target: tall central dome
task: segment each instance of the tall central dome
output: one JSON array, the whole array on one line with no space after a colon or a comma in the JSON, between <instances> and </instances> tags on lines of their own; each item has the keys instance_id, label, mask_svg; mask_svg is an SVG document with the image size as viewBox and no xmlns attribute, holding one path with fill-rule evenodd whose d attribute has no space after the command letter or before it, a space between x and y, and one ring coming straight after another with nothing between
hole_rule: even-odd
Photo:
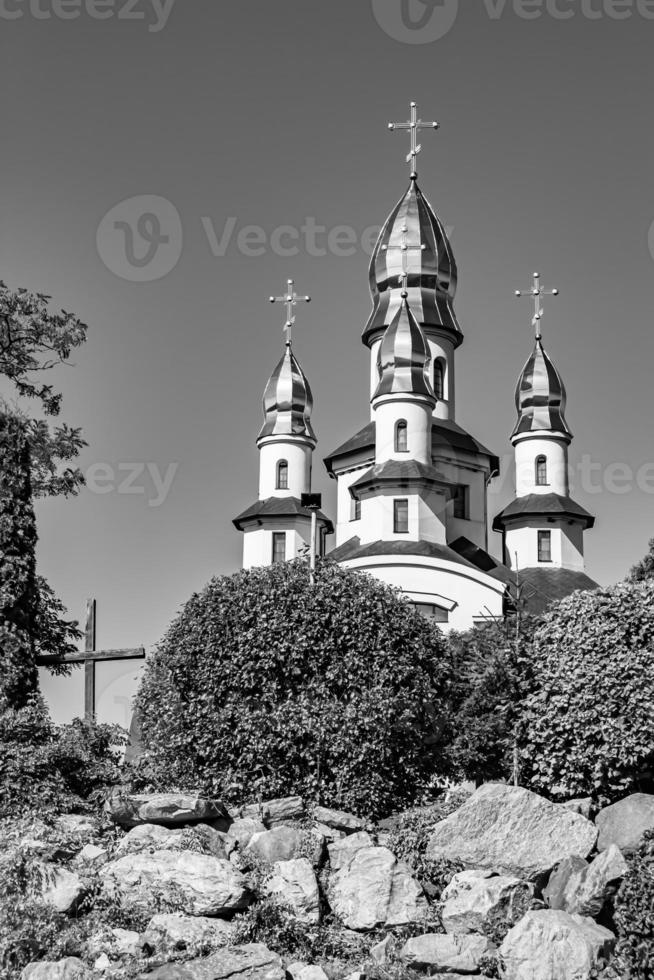
<instances>
[{"instance_id":1,"label":"tall central dome","mask_svg":"<svg viewBox=\"0 0 654 980\"><path fill-rule=\"evenodd\" d=\"M404 260L407 272L408 302L418 322L425 328L447 333L451 338L455 347L461 344L463 336L453 308L457 285L457 267L453 252L444 227L418 186L416 177L412 177L408 188L385 222L372 255L369 271L369 284L374 307L363 333L363 341L368 346L383 333L393 320L401 306L402 292L401 278Z\"/></svg>"}]
</instances>

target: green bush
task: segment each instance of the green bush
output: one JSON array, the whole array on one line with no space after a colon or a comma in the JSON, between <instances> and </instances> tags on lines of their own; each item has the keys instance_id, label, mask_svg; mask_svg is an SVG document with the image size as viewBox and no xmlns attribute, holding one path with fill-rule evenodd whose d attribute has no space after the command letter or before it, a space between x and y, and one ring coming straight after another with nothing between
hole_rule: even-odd
<instances>
[{"instance_id":1,"label":"green bush","mask_svg":"<svg viewBox=\"0 0 654 980\"><path fill-rule=\"evenodd\" d=\"M628 859L629 869L618 892L615 900L614 919L618 935L618 941L611 965L624 980L654 976L654 830L644 835L639 851Z\"/></svg>"},{"instance_id":2,"label":"green bush","mask_svg":"<svg viewBox=\"0 0 654 980\"><path fill-rule=\"evenodd\" d=\"M298 792L310 800L374 816L419 800L431 777L443 769L443 735L451 667L441 633L392 590L369 576L343 569L330 562L319 563L315 585L310 585L306 561L300 560L212 580L202 593L192 597L149 662L137 699L149 761L160 785L195 786L226 801L242 803Z\"/></svg>"},{"instance_id":3,"label":"green bush","mask_svg":"<svg viewBox=\"0 0 654 980\"><path fill-rule=\"evenodd\" d=\"M651 789L654 750L654 582L646 581L590 592L578 592L562 601L546 616L543 624L535 633L533 645L536 692L528 698L521 722L520 738L524 775L532 789L556 800L590 795L603 805L634 791Z\"/></svg>"}]
</instances>

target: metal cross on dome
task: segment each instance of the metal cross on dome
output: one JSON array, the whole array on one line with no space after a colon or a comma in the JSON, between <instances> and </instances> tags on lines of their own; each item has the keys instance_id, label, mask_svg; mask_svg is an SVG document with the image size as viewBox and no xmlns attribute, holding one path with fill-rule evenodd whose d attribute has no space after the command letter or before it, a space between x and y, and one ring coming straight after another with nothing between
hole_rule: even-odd
<instances>
[{"instance_id":1,"label":"metal cross on dome","mask_svg":"<svg viewBox=\"0 0 654 980\"><path fill-rule=\"evenodd\" d=\"M540 280L540 274L537 272L533 273L534 284L532 288L524 291L516 290L515 295L519 297L529 296L533 298L534 302L534 316L532 320L532 324L535 328L536 332L536 339L539 340L543 337L540 328L540 324L544 311L541 304L542 297L548 295L555 296L559 296L559 290L555 288L549 289L542 286Z\"/></svg>"},{"instance_id":2,"label":"metal cross on dome","mask_svg":"<svg viewBox=\"0 0 654 980\"><path fill-rule=\"evenodd\" d=\"M408 228L405 223L401 228L402 238L400 244L396 245L387 244L382 246L382 251L397 250L401 250L402 262L402 272L398 279L402 286L403 291L407 291L408 277L408 251L423 251L427 248L425 244L413 244L409 243L407 238L408 232Z\"/></svg>"},{"instance_id":3,"label":"metal cross on dome","mask_svg":"<svg viewBox=\"0 0 654 980\"><path fill-rule=\"evenodd\" d=\"M418 133L422 129L432 129L437 130L439 127L439 123L434 121L430 122L424 122L417 117L417 102L410 102L410 117L409 121L402 123L389 123L388 127L390 131L399 130L409 131L410 137L410 151L406 158L406 162L411 164L411 179L417 178L416 159L422 148L417 142Z\"/></svg>"},{"instance_id":4,"label":"metal cross on dome","mask_svg":"<svg viewBox=\"0 0 654 980\"><path fill-rule=\"evenodd\" d=\"M293 279L287 279L287 293L283 296L271 296L268 300L272 303L280 302L286 304L286 322L283 329L286 333L287 338L286 342L289 347L292 342L292 328L296 320L294 309L298 302L311 302L311 296L299 296L294 289L295 284Z\"/></svg>"}]
</instances>

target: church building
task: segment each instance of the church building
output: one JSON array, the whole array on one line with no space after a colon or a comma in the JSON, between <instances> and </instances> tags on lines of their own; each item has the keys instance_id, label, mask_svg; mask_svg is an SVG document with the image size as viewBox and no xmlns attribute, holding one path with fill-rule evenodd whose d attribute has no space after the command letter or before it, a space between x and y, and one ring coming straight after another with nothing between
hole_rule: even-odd
<instances>
[{"instance_id":1,"label":"church building","mask_svg":"<svg viewBox=\"0 0 654 980\"><path fill-rule=\"evenodd\" d=\"M565 419L565 388L542 344L540 330L542 289L538 275L529 291L535 302L536 345L517 383L518 421L511 437L515 452L515 498L494 520L491 527L502 535L501 559L491 557L489 539L488 487L499 474L499 458L456 422L456 353L464 338L454 308L458 269L444 227L417 183L418 131L438 125L420 121L413 102L409 122L389 126L410 134L410 184L384 224L370 261L369 283L373 307L361 339L370 352L370 420L324 459L328 474L336 483L335 547L327 548L335 525L321 512L316 513L317 549L344 566L370 574L402 590L408 600L445 629L465 630L478 621L500 618L517 595L525 607L539 613L553 600L577 589L597 587L584 572L583 535L595 520L569 497L567 452L572 436ZM315 437L311 421L313 402L309 383L292 350L290 334L299 297L290 279L286 296L275 298L286 303L288 337L284 353L263 394L264 424L258 438L260 473L258 499L233 522L244 535L243 564L245 568L293 559L307 550L311 540L311 512L303 506L302 495L310 492Z\"/></svg>"}]
</instances>

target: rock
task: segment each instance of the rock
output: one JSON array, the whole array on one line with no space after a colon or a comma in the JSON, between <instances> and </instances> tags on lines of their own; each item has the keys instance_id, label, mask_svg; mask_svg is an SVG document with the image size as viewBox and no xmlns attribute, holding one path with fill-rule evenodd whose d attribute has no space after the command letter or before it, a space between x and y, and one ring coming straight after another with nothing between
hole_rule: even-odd
<instances>
[{"instance_id":1,"label":"rock","mask_svg":"<svg viewBox=\"0 0 654 980\"><path fill-rule=\"evenodd\" d=\"M400 951L400 959L408 966L421 970L439 970L445 973L473 974L478 973L480 964L483 957L492 953L495 948L486 937L477 935L463 935L459 936L428 933L408 940Z\"/></svg>"},{"instance_id":2,"label":"rock","mask_svg":"<svg viewBox=\"0 0 654 980\"><path fill-rule=\"evenodd\" d=\"M562 860L573 854L587 856L597 840L597 830L591 822L560 805L551 803L526 789L491 783L482 786L456 811L436 825L428 843L427 858L434 860L441 858L460 861L471 868L484 868L531 881L538 880Z\"/></svg>"},{"instance_id":3,"label":"rock","mask_svg":"<svg viewBox=\"0 0 654 980\"><path fill-rule=\"evenodd\" d=\"M223 859L227 858L224 835L203 823L184 828L172 828L154 824L141 824L131 829L120 842L115 850L117 856L156 850L196 850L199 843L206 852Z\"/></svg>"},{"instance_id":4,"label":"rock","mask_svg":"<svg viewBox=\"0 0 654 980\"><path fill-rule=\"evenodd\" d=\"M586 819L590 819L593 803L591 796L584 798L574 799L561 804L566 808L585 817Z\"/></svg>"},{"instance_id":5,"label":"rock","mask_svg":"<svg viewBox=\"0 0 654 980\"><path fill-rule=\"evenodd\" d=\"M287 966L287 973L291 975L292 980L330 980L321 966L315 965L310 965L303 963L294 963Z\"/></svg>"},{"instance_id":6,"label":"rock","mask_svg":"<svg viewBox=\"0 0 654 980\"><path fill-rule=\"evenodd\" d=\"M379 926L389 927L406 925L422 919L428 906L421 887L413 878L407 866L397 860L394 854L385 847L365 847L357 852L350 863L330 878L328 901L333 911L347 928L359 931L367 931Z\"/></svg>"},{"instance_id":7,"label":"rock","mask_svg":"<svg viewBox=\"0 0 654 980\"><path fill-rule=\"evenodd\" d=\"M174 793L140 794L129 794L114 792L104 807L112 821L126 827L134 827L140 824L160 824L166 826L176 826L204 821L215 821L224 819L227 827L230 821L229 815L221 803L203 798L196 794Z\"/></svg>"},{"instance_id":8,"label":"rock","mask_svg":"<svg viewBox=\"0 0 654 980\"><path fill-rule=\"evenodd\" d=\"M241 946L223 950L208 957L189 961L183 964L170 963L140 975L139 980L223 980L233 977L243 980L285 980L285 972L280 957L273 953L263 944L248 944Z\"/></svg>"},{"instance_id":9,"label":"rock","mask_svg":"<svg viewBox=\"0 0 654 980\"><path fill-rule=\"evenodd\" d=\"M346 836L345 832L337 830L325 824L314 822L313 829L324 838L327 843L332 843L342 839Z\"/></svg>"},{"instance_id":10,"label":"rock","mask_svg":"<svg viewBox=\"0 0 654 980\"><path fill-rule=\"evenodd\" d=\"M317 923L320 918L320 900L317 879L310 861L304 858L275 863L272 876L265 882L264 888L267 894L276 896L280 902L291 907L300 921L310 923Z\"/></svg>"},{"instance_id":11,"label":"rock","mask_svg":"<svg viewBox=\"0 0 654 980\"><path fill-rule=\"evenodd\" d=\"M90 980L91 974L82 960L75 957L67 957L59 962L47 962L31 963L24 968L21 975L21 980Z\"/></svg>"},{"instance_id":12,"label":"rock","mask_svg":"<svg viewBox=\"0 0 654 980\"><path fill-rule=\"evenodd\" d=\"M384 966L390 961L393 948L393 936L389 934L381 941L373 946L370 950L370 955L373 961L380 966Z\"/></svg>"},{"instance_id":13,"label":"rock","mask_svg":"<svg viewBox=\"0 0 654 980\"><path fill-rule=\"evenodd\" d=\"M611 844L615 844L623 853L631 853L637 849L644 833L648 830L654 829L654 795L640 793L631 795L622 800L603 809L597 816L595 822L599 832L598 851L606 850Z\"/></svg>"},{"instance_id":14,"label":"rock","mask_svg":"<svg viewBox=\"0 0 654 980\"><path fill-rule=\"evenodd\" d=\"M572 855L558 864L553 871L546 886L543 890L543 897L551 909L558 910L566 910L566 890L571 880L578 879L589 867L588 862L577 855Z\"/></svg>"},{"instance_id":15,"label":"rock","mask_svg":"<svg viewBox=\"0 0 654 980\"><path fill-rule=\"evenodd\" d=\"M141 949L141 938L139 933L134 931L120 928L111 928L112 945L112 949L115 955L119 957L128 956L134 956L138 955Z\"/></svg>"},{"instance_id":16,"label":"rock","mask_svg":"<svg viewBox=\"0 0 654 980\"><path fill-rule=\"evenodd\" d=\"M293 796L264 802L260 804L252 804L242 808L235 814L239 817L262 820L269 828L284 822L302 819L305 815L305 807L303 799L298 796Z\"/></svg>"},{"instance_id":17,"label":"rock","mask_svg":"<svg viewBox=\"0 0 654 980\"><path fill-rule=\"evenodd\" d=\"M95 960L94 965L94 970L100 972L104 972L111 967L111 962L109 958L106 953L103 953Z\"/></svg>"},{"instance_id":18,"label":"rock","mask_svg":"<svg viewBox=\"0 0 654 980\"><path fill-rule=\"evenodd\" d=\"M627 870L627 864L620 851L615 845L611 845L606 851L602 852L589 864L577 860L577 864L566 876L566 871L563 867L557 868L544 892L544 896L551 908L594 918L598 916L607 900L615 893Z\"/></svg>"},{"instance_id":19,"label":"rock","mask_svg":"<svg viewBox=\"0 0 654 980\"><path fill-rule=\"evenodd\" d=\"M529 911L509 932L499 950L499 954L504 964L503 980L588 980L593 969L604 964L608 958L615 942L615 936L607 929L598 925L591 919L557 910Z\"/></svg>"},{"instance_id":20,"label":"rock","mask_svg":"<svg viewBox=\"0 0 654 980\"><path fill-rule=\"evenodd\" d=\"M100 867L108 861L108 853L106 849L90 843L85 845L75 858L75 864L82 866L87 870Z\"/></svg>"},{"instance_id":21,"label":"rock","mask_svg":"<svg viewBox=\"0 0 654 980\"><path fill-rule=\"evenodd\" d=\"M100 873L106 893L121 900L124 905L150 908L159 896L170 902L176 910L199 916L212 916L226 914L246 908L251 900L244 877L230 862L211 856L188 851L156 851L152 853L129 854L105 865Z\"/></svg>"},{"instance_id":22,"label":"rock","mask_svg":"<svg viewBox=\"0 0 654 980\"><path fill-rule=\"evenodd\" d=\"M257 833L253 835L246 849L246 854L254 854L261 860L271 864L281 861L287 861L304 855L300 853L309 846L311 850L312 863L316 864L320 862L324 847L324 840L313 832L306 832L290 826L280 826L269 830Z\"/></svg>"},{"instance_id":23,"label":"rock","mask_svg":"<svg viewBox=\"0 0 654 980\"><path fill-rule=\"evenodd\" d=\"M60 913L69 913L74 910L85 891L85 886L79 877L74 873L62 867L45 865L45 874L41 896L43 902Z\"/></svg>"},{"instance_id":24,"label":"rock","mask_svg":"<svg viewBox=\"0 0 654 980\"><path fill-rule=\"evenodd\" d=\"M177 913L155 915L150 921L141 940L141 945L155 953L169 953L186 950L199 954L207 949L228 945L231 941L235 927L232 923L219 919L189 916Z\"/></svg>"},{"instance_id":25,"label":"rock","mask_svg":"<svg viewBox=\"0 0 654 980\"><path fill-rule=\"evenodd\" d=\"M504 923L508 929L523 915L534 894L533 886L515 877L499 876L484 870L468 870L455 875L441 895L442 908L441 919L446 932L456 934L481 933L486 925Z\"/></svg>"},{"instance_id":26,"label":"rock","mask_svg":"<svg viewBox=\"0 0 654 980\"><path fill-rule=\"evenodd\" d=\"M91 815L83 814L62 814L57 817L55 823L58 829L65 834L85 838L98 835L100 831L100 825L98 820Z\"/></svg>"},{"instance_id":27,"label":"rock","mask_svg":"<svg viewBox=\"0 0 654 980\"><path fill-rule=\"evenodd\" d=\"M351 833L365 830L366 822L360 818L346 812L331 809L319 806L314 808L314 819L320 823L325 824L330 827L347 833Z\"/></svg>"},{"instance_id":28,"label":"rock","mask_svg":"<svg viewBox=\"0 0 654 980\"><path fill-rule=\"evenodd\" d=\"M257 819L251 818L236 818L230 826L226 836L237 843L240 850L244 850L248 845L255 834L265 832L266 828L263 822Z\"/></svg>"},{"instance_id":29,"label":"rock","mask_svg":"<svg viewBox=\"0 0 654 980\"><path fill-rule=\"evenodd\" d=\"M328 850L330 865L332 873L336 872L349 865L357 852L363 848L374 846L373 838L366 832L362 831L348 836L332 844L328 845Z\"/></svg>"}]
</instances>

